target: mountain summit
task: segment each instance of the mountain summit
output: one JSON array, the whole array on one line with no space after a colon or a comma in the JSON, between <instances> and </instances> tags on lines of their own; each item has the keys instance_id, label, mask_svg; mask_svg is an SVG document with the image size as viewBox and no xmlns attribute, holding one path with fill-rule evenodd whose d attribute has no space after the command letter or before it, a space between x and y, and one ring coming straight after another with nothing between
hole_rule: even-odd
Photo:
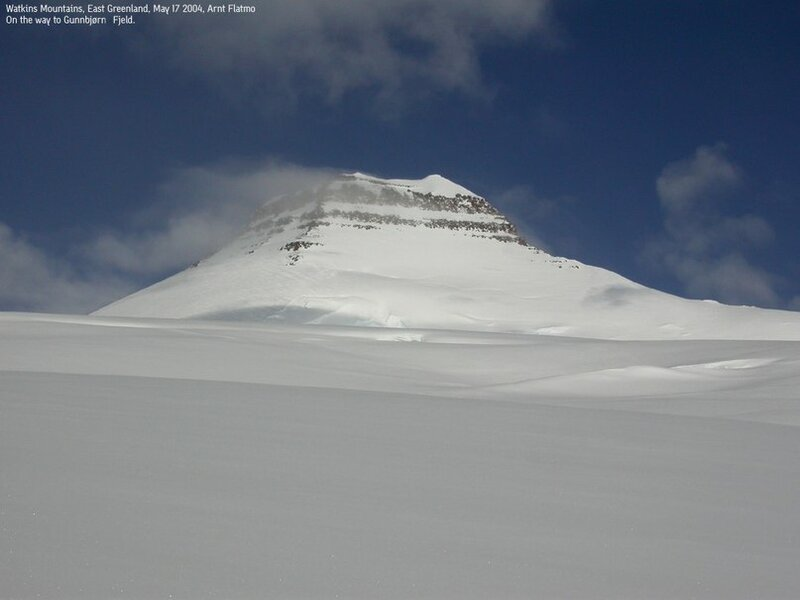
<instances>
[{"instance_id":1,"label":"mountain summit","mask_svg":"<svg viewBox=\"0 0 800 600\"><path fill-rule=\"evenodd\" d=\"M258 210L243 233L216 254L167 279L100 309L96 315L237 320L418 328L461 329L627 339L693 338L800 339L800 317L797 313L720 305L716 302L687 300L646 288L609 271L552 255L526 243L512 223L485 199L437 174L418 180L386 179L350 172L309 190L269 200Z\"/></svg>"}]
</instances>

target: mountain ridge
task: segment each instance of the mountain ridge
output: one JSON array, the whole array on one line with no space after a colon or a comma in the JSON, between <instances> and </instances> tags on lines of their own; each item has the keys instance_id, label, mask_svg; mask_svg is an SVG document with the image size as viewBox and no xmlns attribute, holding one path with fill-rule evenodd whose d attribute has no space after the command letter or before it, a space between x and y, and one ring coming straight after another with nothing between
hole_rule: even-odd
<instances>
[{"instance_id":1,"label":"mountain ridge","mask_svg":"<svg viewBox=\"0 0 800 600\"><path fill-rule=\"evenodd\" d=\"M219 251L186 270L96 311L95 315L273 321L326 324L495 331L625 339L725 338L760 339L800 339L800 315L786 311L773 311L683 299L639 285L615 273L550 254L527 243L513 224L487 200L437 174L419 180L383 179L357 172L342 174L314 188L266 201L241 235Z\"/></svg>"}]
</instances>

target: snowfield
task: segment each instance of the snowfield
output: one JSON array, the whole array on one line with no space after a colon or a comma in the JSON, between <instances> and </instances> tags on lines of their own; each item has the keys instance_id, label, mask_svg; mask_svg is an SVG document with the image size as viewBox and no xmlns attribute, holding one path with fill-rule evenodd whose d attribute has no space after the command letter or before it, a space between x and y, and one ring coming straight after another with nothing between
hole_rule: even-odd
<instances>
[{"instance_id":1,"label":"snowfield","mask_svg":"<svg viewBox=\"0 0 800 600\"><path fill-rule=\"evenodd\" d=\"M616 340L507 333L0 313L0 598L800 598L800 340L729 339Z\"/></svg>"}]
</instances>

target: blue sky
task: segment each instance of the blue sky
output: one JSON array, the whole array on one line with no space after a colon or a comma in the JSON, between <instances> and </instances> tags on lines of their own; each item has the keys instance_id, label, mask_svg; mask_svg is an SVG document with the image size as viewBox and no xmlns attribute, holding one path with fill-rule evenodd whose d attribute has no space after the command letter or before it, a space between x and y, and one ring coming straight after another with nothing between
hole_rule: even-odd
<instances>
[{"instance_id":1,"label":"blue sky","mask_svg":"<svg viewBox=\"0 0 800 600\"><path fill-rule=\"evenodd\" d=\"M483 195L507 212L531 239L551 251L616 271L634 280L678 295L800 310L800 38L800 6L797 2L516 0L488 3L475 0L275 0L258 4L255 16L141 17L136 26L44 29L5 25L0 40L0 117L0 310L87 311L183 268L232 235L260 199L312 180L327 169L355 169L389 177L418 177L437 172Z\"/></svg>"}]
</instances>

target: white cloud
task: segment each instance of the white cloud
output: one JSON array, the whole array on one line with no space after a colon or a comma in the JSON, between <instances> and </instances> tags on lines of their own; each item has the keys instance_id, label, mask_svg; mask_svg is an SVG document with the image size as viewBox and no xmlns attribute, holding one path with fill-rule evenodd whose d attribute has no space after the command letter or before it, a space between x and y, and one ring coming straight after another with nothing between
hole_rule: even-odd
<instances>
[{"instance_id":1,"label":"white cloud","mask_svg":"<svg viewBox=\"0 0 800 600\"><path fill-rule=\"evenodd\" d=\"M108 230L89 236L51 255L1 223L0 229L0 309L87 313L136 290L158 278L169 275L212 253L241 230L254 210L269 199L320 183L330 176L331 171L271 162L246 164L234 163L178 170L160 187L153 204L145 210L129 215L129 227L121 230Z\"/></svg>"},{"instance_id":2,"label":"white cloud","mask_svg":"<svg viewBox=\"0 0 800 600\"><path fill-rule=\"evenodd\" d=\"M764 270L753 265L738 253L730 252L717 257L699 256L685 253L677 250L662 257L665 263L684 284L687 291L691 296L703 298L717 298L730 304L750 304L759 306L774 307L781 305L780 297L775 290L776 278Z\"/></svg>"},{"instance_id":3,"label":"white cloud","mask_svg":"<svg viewBox=\"0 0 800 600\"><path fill-rule=\"evenodd\" d=\"M544 40L553 38L548 0L313 0L274 0L255 2L257 14L195 15L153 20L150 41L155 41L158 51L173 66L186 71L199 73L222 85L231 93L254 95L264 102L311 93L334 103L353 89L372 89L383 102L439 90L479 95L484 92L478 57L481 48L488 43L520 41L532 35Z\"/></svg>"},{"instance_id":4,"label":"white cloud","mask_svg":"<svg viewBox=\"0 0 800 600\"><path fill-rule=\"evenodd\" d=\"M83 275L65 261L49 255L21 236L16 234L4 223L0 223L0 305L4 310L26 310L64 312L88 312L132 291L133 286L122 278L115 276L96 277Z\"/></svg>"},{"instance_id":5,"label":"white cloud","mask_svg":"<svg viewBox=\"0 0 800 600\"><path fill-rule=\"evenodd\" d=\"M82 253L96 265L113 268L132 275L158 275L177 270L216 251L239 232L255 209L269 199L319 183L330 176L330 171L272 162L246 164L229 162L221 165L189 168L177 171L160 188L155 206L133 217L132 231L104 231L83 246Z\"/></svg>"},{"instance_id":6,"label":"white cloud","mask_svg":"<svg viewBox=\"0 0 800 600\"><path fill-rule=\"evenodd\" d=\"M724 215L722 201L727 193L735 191L740 185L742 178L741 170L726 157L724 144L699 147L691 157L668 164L662 171L656 182L656 188L664 214L664 233L646 245L644 258L650 265L667 269L683 284L688 294L695 297L712 298L735 304L752 304L771 307L781 306L782 302L776 288L779 282L775 276L752 263L744 254L749 250L765 246L774 240L774 231L767 221L756 215Z\"/></svg>"},{"instance_id":7,"label":"white cloud","mask_svg":"<svg viewBox=\"0 0 800 600\"><path fill-rule=\"evenodd\" d=\"M736 187L741 179L739 169L726 158L724 144L719 143L713 146L700 146L692 157L671 163L664 167L656 183L657 191L663 207L670 212L690 210L697 201L705 200L716 194Z\"/></svg>"}]
</instances>

